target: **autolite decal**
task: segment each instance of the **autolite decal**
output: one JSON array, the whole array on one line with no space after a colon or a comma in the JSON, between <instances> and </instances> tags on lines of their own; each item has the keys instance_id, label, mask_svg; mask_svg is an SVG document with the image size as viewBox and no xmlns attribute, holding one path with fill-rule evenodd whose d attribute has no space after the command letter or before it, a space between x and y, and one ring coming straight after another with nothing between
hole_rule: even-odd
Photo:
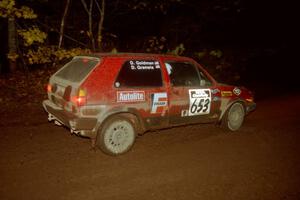
<instances>
[{"instance_id":1,"label":"autolite decal","mask_svg":"<svg viewBox=\"0 0 300 200\"><path fill-rule=\"evenodd\" d=\"M166 110L167 110L168 102L167 93L153 93L155 94L151 94L152 104L151 108L151 112L152 114L161 113L163 115L164 115Z\"/></svg>"},{"instance_id":2,"label":"autolite decal","mask_svg":"<svg viewBox=\"0 0 300 200\"><path fill-rule=\"evenodd\" d=\"M145 92L143 91L119 91L121 92L117 92L117 102L130 102L145 101Z\"/></svg>"}]
</instances>

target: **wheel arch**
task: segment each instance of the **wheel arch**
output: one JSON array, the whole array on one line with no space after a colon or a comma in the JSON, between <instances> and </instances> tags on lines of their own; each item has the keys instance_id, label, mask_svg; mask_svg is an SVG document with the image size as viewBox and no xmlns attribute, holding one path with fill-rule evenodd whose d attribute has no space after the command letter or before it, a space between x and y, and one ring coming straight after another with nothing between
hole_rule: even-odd
<instances>
[{"instance_id":1,"label":"wheel arch","mask_svg":"<svg viewBox=\"0 0 300 200\"><path fill-rule=\"evenodd\" d=\"M104 117L103 116L102 120L98 120L98 122L96 128L96 130L97 134L99 130L101 130L105 123L114 117L119 116L123 117L129 120L133 125L136 132L136 134L141 134L145 132L145 127L143 123L142 119L138 112L137 112L133 110L121 110L123 111L119 111L111 112Z\"/></svg>"},{"instance_id":2,"label":"wheel arch","mask_svg":"<svg viewBox=\"0 0 300 200\"><path fill-rule=\"evenodd\" d=\"M242 99L236 99L232 101L231 101L225 105L223 109L221 107L221 112L220 116L218 120L218 123L221 123L224 116L228 110L232 105L236 103L240 103L243 107L245 112L246 112L246 102Z\"/></svg>"}]
</instances>

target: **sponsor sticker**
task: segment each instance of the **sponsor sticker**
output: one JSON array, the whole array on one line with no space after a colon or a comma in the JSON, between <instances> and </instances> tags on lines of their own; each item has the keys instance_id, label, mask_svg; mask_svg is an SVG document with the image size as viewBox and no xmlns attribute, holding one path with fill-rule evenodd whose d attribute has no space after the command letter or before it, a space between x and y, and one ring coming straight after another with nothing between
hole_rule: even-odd
<instances>
[{"instance_id":1,"label":"sponsor sticker","mask_svg":"<svg viewBox=\"0 0 300 200\"><path fill-rule=\"evenodd\" d=\"M167 93L153 93L155 94L151 94L152 104L151 109L151 113L153 114L162 113L160 114L164 115L166 110L167 110L168 106L168 100Z\"/></svg>"},{"instance_id":2,"label":"sponsor sticker","mask_svg":"<svg viewBox=\"0 0 300 200\"><path fill-rule=\"evenodd\" d=\"M211 94L216 94L220 92L220 91L217 87L216 89L213 89L211 90Z\"/></svg>"},{"instance_id":3,"label":"sponsor sticker","mask_svg":"<svg viewBox=\"0 0 300 200\"><path fill-rule=\"evenodd\" d=\"M181 113L181 117L184 117L188 116L189 111L187 110L182 110Z\"/></svg>"},{"instance_id":4,"label":"sponsor sticker","mask_svg":"<svg viewBox=\"0 0 300 200\"><path fill-rule=\"evenodd\" d=\"M238 96L241 94L241 90L237 87L236 87L233 89L233 93Z\"/></svg>"},{"instance_id":5,"label":"sponsor sticker","mask_svg":"<svg viewBox=\"0 0 300 200\"><path fill-rule=\"evenodd\" d=\"M214 97L213 97L212 101L217 102L215 101L220 101L222 99L220 97L216 96Z\"/></svg>"},{"instance_id":6,"label":"sponsor sticker","mask_svg":"<svg viewBox=\"0 0 300 200\"><path fill-rule=\"evenodd\" d=\"M117 94L117 102L134 102L145 101L145 92L143 91L118 91Z\"/></svg>"},{"instance_id":7,"label":"sponsor sticker","mask_svg":"<svg viewBox=\"0 0 300 200\"><path fill-rule=\"evenodd\" d=\"M210 89L190 89L189 92L189 102L190 100L189 106L188 116L201 115L208 114L210 113L211 101L211 93Z\"/></svg>"},{"instance_id":8,"label":"sponsor sticker","mask_svg":"<svg viewBox=\"0 0 300 200\"><path fill-rule=\"evenodd\" d=\"M231 97L233 95L232 91L222 91L221 94L222 97Z\"/></svg>"}]
</instances>

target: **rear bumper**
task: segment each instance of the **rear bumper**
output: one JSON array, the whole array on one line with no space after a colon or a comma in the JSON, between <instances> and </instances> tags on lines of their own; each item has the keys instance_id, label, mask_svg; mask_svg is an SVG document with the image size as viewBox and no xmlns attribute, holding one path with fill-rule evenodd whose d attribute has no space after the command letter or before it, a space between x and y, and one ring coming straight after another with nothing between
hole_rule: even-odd
<instances>
[{"instance_id":1,"label":"rear bumper","mask_svg":"<svg viewBox=\"0 0 300 200\"><path fill-rule=\"evenodd\" d=\"M94 138L96 134L95 133L95 128L97 123L97 119L93 118L82 118L75 115L74 114L64 110L57 106L52 102L48 100L44 100L46 101L43 101L43 106L45 110L48 114L48 119L49 121L53 121L58 125L64 125L69 128L72 133L74 133L87 137Z\"/></svg>"}]
</instances>

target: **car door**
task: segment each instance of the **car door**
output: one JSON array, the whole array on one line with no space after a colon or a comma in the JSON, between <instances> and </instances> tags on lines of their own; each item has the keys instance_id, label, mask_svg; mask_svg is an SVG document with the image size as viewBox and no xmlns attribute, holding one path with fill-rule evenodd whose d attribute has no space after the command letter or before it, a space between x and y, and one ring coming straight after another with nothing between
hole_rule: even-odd
<instances>
[{"instance_id":1,"label":"car door","mask_svg":"<svg viewBox=\"0 0 300 200\"><path fill-rule=\"evenodd\" d=\"M169 125L178 125L194 123L205 122L209 122L217 119L219 112L220 102L218 97L219 93L215 87L214 89L214 81L210 78L194 63L190 61L169 61L165 61L164 63L168 73L170 81L169 100Z\"/></svg>"},{"instance_id":2,"label":"car door","mask_svg":"<svg viewBox=\"0 0 300 200\"><path fill-rule=\"evenodd\" d=\"M168 97L165 83L163 80L160 61L156 58L150 57L144 57L140 58L134 58L126 59L123 64L116 80L115 85L117 93L117 103L131 112L137 113L140 117L143 122L146 129L154 129L163 128L168 125Z\"/></svg>"}]
</instances>

